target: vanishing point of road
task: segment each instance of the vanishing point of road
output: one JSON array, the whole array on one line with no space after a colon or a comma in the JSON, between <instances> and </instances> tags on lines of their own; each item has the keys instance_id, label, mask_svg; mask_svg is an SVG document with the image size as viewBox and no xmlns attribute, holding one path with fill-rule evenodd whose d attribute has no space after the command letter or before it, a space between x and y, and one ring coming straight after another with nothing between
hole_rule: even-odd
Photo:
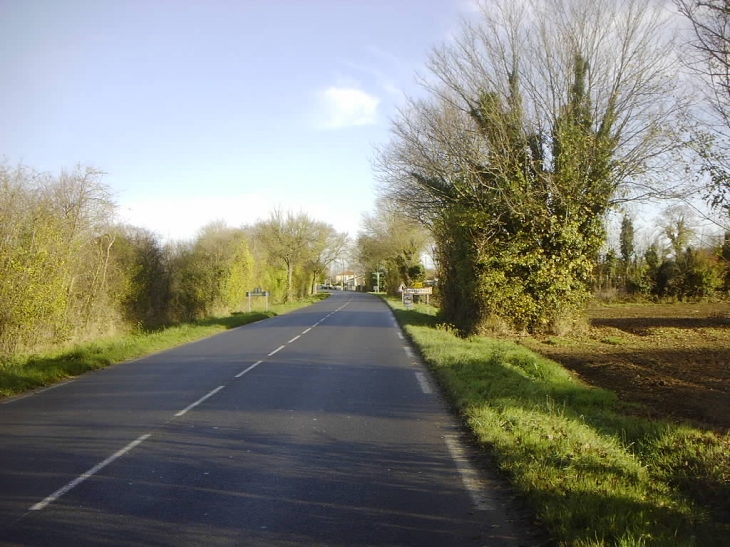
<instances>
[{"instance_id":1,"label":"vanishing point of road","mask_svg":"<svg viewBox=\"0 0 730 547\"><path fill-rule=\"evenodd\" d=\"M503 507L470 462L454 420L437 394L427 372L409 348L388 307L377 296L337 291L327 299L309 307L147 357L108 368L28 396L5 400L0 405L0 545L45 546L233 546L519 546L521 542Z\"/></svg>"}]
</instances>

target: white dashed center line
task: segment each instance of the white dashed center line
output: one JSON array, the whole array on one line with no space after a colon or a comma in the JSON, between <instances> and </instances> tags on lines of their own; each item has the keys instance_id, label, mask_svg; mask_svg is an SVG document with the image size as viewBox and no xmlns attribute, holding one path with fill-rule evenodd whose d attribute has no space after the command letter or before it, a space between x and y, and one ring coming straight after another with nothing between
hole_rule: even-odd
<instances>
[{"instance_id":1,"label":"white dashed center line","mask_svg":"<svg viewBox=\"0 0 730 547\"><path fill-rule=\"evenodd\" d=\"M122 456L133 449L146 440L151 437L151 434L146 434L141 436L127 445L61 488L50 495L43 500L30 507L29 511L38 511L42 510L50 504ZM176 413L174 417L180 417L199 405L226 387L224 386L219 386L184 409ZM291 344L302 336L310 331L332 315L346 306L347 303L331 313L287 342L287 344ZM244 370L235 375L235 379L241 377L264 362L259 360ZM268 356L272 356L285 348L286 344L270 352Z\"/></svg>"},{"instance_id":2,"label":"white dashed center line","mask_svg":"<svg viewBox=\"0 0 730 547\"><path fill-rule=\"evenodd\" d=\"M276 349L269 353L268 356L272 356L283 349L284 349L285 345L281 345L283 346L280 346Z\"/></svg>"},{"instance_id":3,"label":"white dashed center line","mask_svg":"<svg viewBox=\"0 0 730 547\"><path fill-rule=\"evenodd\" d=\"M175 414L175 417L179 417L184 415L190 410L194 408L206 400L214 395L226 386L219 386L201 398L184 409Z\"/></svg>"},{"instance_id":4,"label":"white dashed center line","mask_svg":"<svg viewBox=\"0 0 730 547\"><path fill-rule=\"evenodd\" d=\"M92 476L111 463L143 442L152 435L146 433L130 443L100 463L90 469L69 483L30 508L31 511L39 511L65 494Z\"/></svg>"},{"instance_id":5,"label":"white dashed center line","mask_svg":"<svg viewBox=\"0 0 730 547\"><path fill-rule=\"evenodd\" d=\"M237 379L250 371L262 363L261 359L255 363L244 370L235 376Z\"/></svg>"}]
</instances>

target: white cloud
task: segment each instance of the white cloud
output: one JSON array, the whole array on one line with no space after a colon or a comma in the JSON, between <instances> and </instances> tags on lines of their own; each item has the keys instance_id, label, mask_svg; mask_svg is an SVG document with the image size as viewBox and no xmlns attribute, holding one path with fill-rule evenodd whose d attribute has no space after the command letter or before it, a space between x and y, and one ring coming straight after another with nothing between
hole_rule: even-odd
<instances>
[{"instance_id":1,"label":"white cloud","mask_svg":"<svg viewBox=\"0 0 730 547\"><path fill-rule=\"evenodd\" d=\"M334 129L353 126L373 125L377 123L377 109L381 99L354 87L339 87L333 86L323 90L322 97L324 102L325 116L324 128Z\"/></svg>"}]
</instances>

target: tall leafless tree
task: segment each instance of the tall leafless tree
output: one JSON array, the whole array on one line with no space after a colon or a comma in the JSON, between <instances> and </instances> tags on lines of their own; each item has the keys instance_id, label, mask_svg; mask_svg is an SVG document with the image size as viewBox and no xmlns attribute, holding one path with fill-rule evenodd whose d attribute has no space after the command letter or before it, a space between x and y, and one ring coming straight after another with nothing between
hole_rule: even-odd
<instances>
[{"instance_id":1,"label":"tall leafless tree","mask_svg":"<svg viewBox=\"0 0 730 547\"><path fill-rule=\"evenodd\" d=\"M704 103L708 108L703 113L704 131L699 132L696 139L696 147L710 182L707 198L713 206L730 214L730 116L730 0L674 0L680 12L690 22L693 32L689 43L691 50L685 53L685 59L696 75L705 99ZM730 226L730 222L725 222L725 227Z\"/></svg>"}]
</instances>

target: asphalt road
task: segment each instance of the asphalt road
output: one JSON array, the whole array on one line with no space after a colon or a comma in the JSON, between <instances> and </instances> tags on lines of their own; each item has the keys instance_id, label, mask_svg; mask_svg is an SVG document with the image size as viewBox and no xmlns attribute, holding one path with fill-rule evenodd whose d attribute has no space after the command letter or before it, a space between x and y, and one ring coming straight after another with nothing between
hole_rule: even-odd
<instances>
[{"instance_id":1,"label":"asphalt road","mask_svg":"<svg viewBox=\"0 0 730 547\"><path fill-rule=\"evenodd\" d=\"M459 433L423 367L414 358L386 305L371 295L337 291L322 303L151 356L92 373L49 390L0 403L0 545L48 546L231 545L272 546L515 546L523 544L500 504L471 465L459 442Z\"/></svg>"}]
</instances>

